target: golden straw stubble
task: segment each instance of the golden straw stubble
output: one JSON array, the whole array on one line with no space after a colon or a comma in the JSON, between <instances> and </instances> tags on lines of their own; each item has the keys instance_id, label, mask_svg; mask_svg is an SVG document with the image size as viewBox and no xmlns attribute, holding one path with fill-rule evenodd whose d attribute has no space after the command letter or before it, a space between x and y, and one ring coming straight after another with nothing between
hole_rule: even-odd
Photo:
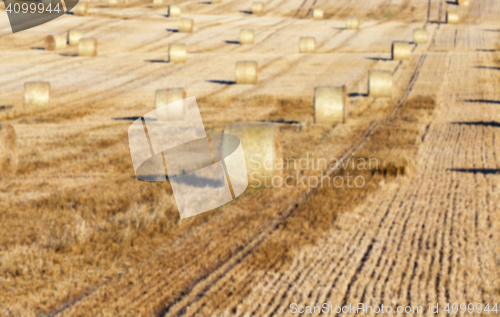
<instances>
[{"instance_id":1,"label":"golden straw stubble","mask_svg":"<svg viewBox=\"0 0 500 317\"><path fill-rule=\"evenodd\" d=\"M179 20L179 24L178 31L184 33L192 33L193 31L194 23L193 19L189 19L183 18Z\"/></svg>"},{"instance_id":2,"label":"golden straw stubble","mask_svg":"<svg viewBox=\"0 0 500 317\"><path fill-rule=\"evenodd\" d=\"M369 72L369 96L376 98L388 98L392 97L392 71L373 70Z\"/></svg>"},{"instance_id":3,"label":"golden straw stubble","mask_svg":"<svg viewBox=\"0 0 500 317\"><path fill-rule=\"evenodd\" d=\"M358 30L359 28L359 18L355 17L348 17L346 21L346 29L351 30Z\"/></svg>"},{"instance_id":4,"label":"golden straw stubble","mask_svg":"<svg viewBox=\"0 0 500 317\"><path fill-rule=\"evenodd\" d=\"M78 4L74 7L72 11L75 16L83 16L87 15L88 9L88 3L81 0L80 0Z\"/></svg>"},{"instance_id":5,"label":"golden straw stubble","mask_svg":"<svg viewBox=\"0 0 500 317\"><path fill-rule=\"evenodd\" d=\"M157 90L155 94L155 108L157 109L174 102L185 99L186 95L183 88L171 88L165 89ZM166 112L164 108L162 111L157 111L157 115L159 120L164 121L169 121L182 120L184 117L184 107L169 107Z\"/></svg>"},{"instance_id":6,"label":"golden straw stubble","mask_svg":"<svg viewBox=\"0 0 500 317\"><path fill-rule=\"evenodd\" d=\"M314 8L312 12L313 19L316 20L322 20L324 17L324 10L321 8Z\"/></svg>"},{"instance_id":7,"label":"golden straw stubble","mask_svg":"<svg viewBox=\"0 0 500 317\"><path fill-rule=\"evenodd\" d=\"M50 105L50 84L47 82L26 82L24 86L24 102L25 108L32 110L45 110L49 109Z\"/></svg>"},{"instance_id":8,"label":"golden straw stubble","mask_svg":"<svg viewBox=\"0 0 500 317\"><path fill-rule=\"evenodd\" d=\"M410 58L411 51L410 44L407 42L402 42L398 41L392 43L392 59L395 60L409 60Z\"/></svg>"},{"instance_id":9,"label":"golden straw stubble","mask_svg":"<svg viewBox=\"0 0 500 317\"><path fill-rule=\"evenodd\" d=\"M272 178L281 178L283 174L282 168L280 168L279 162L282 158L280 143L280 134L278 125L268 123L249 123L245 124L229 125L224 128L224 134L229 134L237 136L241 141L242 147L244 152L247 170L249 185L253 188L273 187ZM282 179L274 180L274 184L282 184Z\"/></svg>"},{"instance_id":10,"label":"golden straw stubble","mask_svg":"<svg viewBox=\"0 0 500 317\"><path fill-rule=\"evenodd\" d=\"M254 44L254 30L252 29L242 29L240 32L240 44Z\"/></svg>"},{"instance_id":11,"label":"golden straw stubble","mask_svg":"<svg viewBox=\"0 0 500 317\"><path fill-rule=\"evenodd\" d=\"M427 44L428 40L428 33L426 29L418 29L414 30L414 43L417 44Z\"/></svg>"},{"instance_id":12,"label":"golden straw stubble","mask_svg":"<svg viewBox=\"0 0 500 317\"><path fill-rule=\"evenodd\" d=\"M299 41L299 52L302 53L315 53L316 43L316 41L314 37L301 37Z\"/></svg>"},{"instance_id":13,"label":"golden straw stubble","mask_svg":"<svg viewBox=\"0 0 500 317\"><path fill-rule=\"evenodd\" d=\"M45 46L46 50L52 51L53 50L62 50L66 48L67 46L67 40L65 36L61 35L50 35L46 37L45 42Z\"/></svg>"},{"instance_id":14,"label":"golden straw stubble","mask_svg":"<svg viewBox=\"0 0 500 317\"><path fill-rule=\"evenodd\" d=\"M81 38L78 44L78 55L81 56L97 56L97 40L92 38Z\"/></svg>"},{"instance_id":15,"label":"golden straw stubble","mask_svg":"<svg viewBox=\"0 0 500 317\"><path fill-rule=\"evenodd\" d=\"M320 123L336 125L334 124L344 123L345 117L345 107L346 101L345 88L342 87L321 86L323 87L316 87L314 91L314 105L315 123Z\"/></svg>"},{"instance_id":16,"label":"golden straw stubble","mask_svg":"<svg viewBox=\"0 0 500 317\"><path fill-rule=\"evenodd\" d=\"M460 20L458 13L452 12L447 12L446 20L447 24L458 24Z\"/></svg>"},{"instance_id":17,"label":"golden straw stubble","mask_svg":"<svg viewBox=\"0 0 500 317\"><path fill-rule=\"evenodd\" d=\"M163 6L163 0L153 0L153 5L155 8L159 8Z\"/></svg>"},{"instance_id":18,"label":"golden straw stubble","mask_svg":"<svg viewBox=\"0 0 500 317\"><path fill-rule=\"evenodd\" d=\"M169 17L180 17L181 13L181 9L179 5L170 5L169 8Z\"/></svg>"},{"instance_id":19,"label":"golden straw stubble","mask_svg":"<svg viewBox=\"0 0 500 317\"><path fill-rule=\"evenodd\" d=\"M17 139L15 131L12 125L8 124L0 124L0 181L4 180L8 180L14 177L16 173L18 165L18 158Z\"/></svg>"},{"instance_id":20,"label":"golden straw stubble","mask_svg":"<svg viewBox=\"0 0 500 317\"><path fill-rule=\"evenodd\" d=\"M72 46L78 45L79 42L83 35L82 31L76 30L70 30L69 32L68 30L67 40L69 45Z\"/></svg>"},{"instance_id":21,"label":"golden straw stubble","mask_svg":"<svg viewBox=\"0 0 500 317\"><path fill-rule=\"evenodd\" d=\"M169 62L178 63L185 63L186 61L186 56L187 54L186 49L186 45L181 43L176 43L178 44L170 44L169 47Z\"/></svg>"},{"instance_id":22,"label":"golden straw stubble","mask_svg":"<svg viewBox=\"0 0 500 317\"><path fill-rule=\"evenodd\" d=\"M470 0L458 0L458 4L461 6L469 6L470 2Z\"/></svg>"},{"instance_id":23,"label":"golden straw stubble","mask_svg":"<svg viewBox=\"0 0 500 317\"><path fill-rule=\"evenodd\" d=\"M260 14L264 12L264 3L262 2L253 2L252 7L252 14Z\"/></svg>"},{"instance_id":24,"label":"golden straw stubble","mask_svg":"<svg viewBox=\"0 0 500 317\"><path fill-rule=\"evenodd\" d=\"M258 80L257 69L257 62L255 61L238 61L236 64L236 69L235 73L236 77L236 84L257 84Z\"/></svg>"}]
</instances>

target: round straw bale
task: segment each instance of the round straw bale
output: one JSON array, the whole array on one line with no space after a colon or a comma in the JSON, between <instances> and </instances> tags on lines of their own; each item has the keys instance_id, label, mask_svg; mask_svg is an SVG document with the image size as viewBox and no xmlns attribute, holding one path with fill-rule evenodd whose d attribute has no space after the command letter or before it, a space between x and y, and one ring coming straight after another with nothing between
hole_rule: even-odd
<instances>
[{"instance_id":1,"label":"round straw bale","mask_svg":"<svg viewBox=\"0 0 500 317\"><path fill-rule=\"evenodd\" d=\"M314 21L315 20L322 20L324 17L324 10L321 8L314 8L312 13Z\"/></svg>"},{"instance_id":2,"label":"round straw bale","mask_svg":"<svg viewBox=\"0 0 500 317\"><path fill-rule=\"evenodd\" d=\"M410 44L407 42L393 42L392 45L392 59L395 60L409 60L411 51Z\"/></svg>"},{"instance_id":3,"label":"round straw bale","mask_svg":"<svg viewBox=\"0 0 500 317\"><path fill-rule=\"evenodd\" d=\"M240 61L236 63L236 83L239 84L257 84L258 80L257 71L257 62L255 61Z\"/></svg>"},{"instance_id":4,"label":"round straw bale","mask_svg":"<svg viewBox=\"0 0 500 317\"><path fill-rule=\"evenodd\" d=\"M11 124L0 124L0 180L6 180L10 179L15 176L17 170L18 162L17 140L15 131Z\"/></svg>"},{"instance_id":5,"label":"round straw bale","mask_svg":"<svg viewBox=\"0 0 500 317\"><path fill-rule=\"evenodd\" d=\"M155 108L157 109L169 104L186 98L185 92L183 88L172 88L166 89L157 90L155 94ZM174 109L180 113L175 113L169 112L168 114L169 118L159 117L165 113L161 112L156 112L160 120L167 121L172 120L170 119L184 118L183 108L176 108Z\"/></svg>"},{"instance_id":6,"label":"round straw bale","mask_svg":"<svg viewBox=\"0 0 500 317\"><path fill-rule=\"evenodd\" d=\"M50 104L50 84L46 82L26 82L24 86L24 103L25 107L35 110L45 110L49 108Z\"/></svg>"},{"instance_id":7,"label":"round straw bale","mask_svg":"<svg viewBox=\"0 0 500 317\"><path fill-rule=\"evenodd\" d=\"M185 63L186 61L186 45L184 44L170 44L169 47L169 61L175 63Z\"/></svg>"},{"instance_id":8,"label":"round straw bale","mask_svg":"<svg viewBox=\"0 0 500 317\"><path fill-rule=\"evenodd\" d=\"M50 35L46 37L45 42L45 46L46 50L52 51L53 50L61 50L66 48L67 46L67 40L65 36L59 35Z\"/></svg>"},{"instance_id":9,"label":"round straw bale","mask_svg":"<svg viewBox=\"0 0 500 317\"><path fill-rule=\"evenodd\" d=\"M458 4L462 6L469 6L470 2L469 0L458 0Z\"/></svg>"},{"instance_id":10,"label":"round straw bale","mask_svg":"<svg viewBox=\"0 0 500 317\"><path fill-rule=\"evenodd\" d=\"M163 6L163 0L153 0L153 5L155 8L159 8Z\"/></svg>"},{"instance_id":11,"label":"round straw bale","mask_svg":"<svg viewBox=\"0 0 500 317\"><path fill-rule=\"evenodd\" d=\"M67 40L69 45L73 46L78 44L83 35L82 31L74 30L70 30L69 32L68 30Z\"/></svg>"},{"instance_id":12,"label":"round straw bale","mask_svg":"<svg viewBox=\"0 0 500 317\"><path fill-rule=\"evenodd\" d=\"M159 108L168 104L181 100L185 99L186 94L183 88L170 88L168 89L164 89L156 90L155 97L155 108Z\"/></svg>"},{"instance_id":13,"label":"round straw bale","mask_svg":"<svg viewBox=\"0 0 500 317\"><path fill-rule=\"evenodd\" d=\"M252 14L260 14L264 12L264 3L262 2L253 2L252 7Z\"/></svg>"},{"instance_id":14,"label":"round straw bale","mask_svg":"<svg viewBox=\"0 0 500 317\"><path fill-rule=\"evenodd\" d=\"M356 17L348 17L346 21L346 29L351 30L358 30L359 28L359 19Z\"/></svg>"},{"instance_id":15,"label":"round straw bale","mask_svg":"<svg viewBox=\"0 0 500 317\"><path fill-rule=\"evenodd\" d=\"M417 44L426 44L428 41L428 33L426 29L418 29L414 30L414 43Z\"/></svg>"},{"instance_id":16,"label":"round straw bale","mask_svg":"<svg viewBox=\"0 0 500 317\"><path fill-rule=\"evenodd\" d=\"M369 72L369 96L375 98L384 97L388 97L388 98L392 97L392 73L389 71L373 70Z\"/></svg>"},{"instance_id":17,"label":"round straw bale","mask_svg":"<svg viewBox=\"0 0 500 317\"><path fill-rule=\"evenodd\" d=\"M458 24L459 22L459 17L458 13L452 12L447 12L447 24Z\"/></svg>"},{"instance_id":18,"label":"round straw bale","mask_svg":"<svg viewBox=\"0 0 500 317\"><path fill-rule=\"evenodd\" d=\"M302 53L315 53L316 41L314 37L302 37L300 38L299 47L299 52Z\"/></svg>"},{"instance_id":19,"label":"round straw bale","mask_svg":"<svg viewBox=\"0 0 500 317\"><path fill-rule=\"evenodd\" d=\"M87 2L79 1L79 3L74 7L72 11L75 16L83 16L87 15L88 9L88 4Z\"/></svg>"},{"instance_id":20,"label":"round straw bale","mask_svg":"<svg viewBox=\"0 0 500 317\"><path fill-rule=\"evenodd\" d=\"M81 38L78 44L78 55L81 56L97 56L97 41L96 39L88 38Z\"/></svg>"},{"instance_id":21,"label":"round straw bale","mask_svg":"<svg viewBox=\"0 0 500 317\"><path fill-rule=\"evenodd\" d=\"M170 5L169 8L169 17L180 17L181 13L181 9L179 5Z\"/></svg>"},{"instance_id":22,"label":"round straw bale","mask_svg":"<svg viewBox=\"0 0 500 317\"><path fill-rule=\"evenodd\" d=\"M244 152L247 169L249 184L252 188L263 187L273 187L272 177L282 178L283 167L279 165L282 159L280 144L280 137L278 125L267 123L252 123L250 124L245 124L229 125L224 128L224 133L237 136L241 141L242 147ZM275 185L283 185L282 179L273 180Z\"/></svg>"},{"instance_id":23,"label":"round straw bale","mask_svg":"<svg viewBox=\"0 0 500 317\"><path fill-rule=\"evenodd\" d=\"M192 33L193 31L194 22L193 19L188 19L184 18L182 19L181 20L180 18L178 31L180 32L187 33Z\"/></svg>"},{"instance_id":24,"label":"round straw bale","mask_svg":"<svg viewBox=\"0 0 500 317\"><path fill-rule=\"evenodd\" d=\"M240 44L254 44L254 30L252 29L242 29L240 32Z\"/></svg>"},{"instance_id":25,"label":"round straw bale","mask_svg":"<svg viewBox=\"0 0 500 317\"><path fill-rule=\"evenodd\" d=\"M344 111L346 102L346 98L345 91L344 87L335 87L326 86L322 87L316 87L314 93L314 101L315 119L315 123L339 124L344 122Z\"/></svg>"}]
</instances>

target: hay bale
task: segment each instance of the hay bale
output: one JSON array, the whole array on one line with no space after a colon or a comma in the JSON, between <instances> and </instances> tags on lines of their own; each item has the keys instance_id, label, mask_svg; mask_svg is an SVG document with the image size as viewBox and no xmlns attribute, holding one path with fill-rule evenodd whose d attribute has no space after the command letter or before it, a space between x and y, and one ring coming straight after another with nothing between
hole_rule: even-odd
<instances>
[{"instance_id":1,"label":"hay bale","mask_svg":"<svg viewBox=\"0 0 500 317\"><path fill-rule=\"evenodd\" d=\"M321 8L314 8L312 14L314 20L322 20L324 17L324 10Z\"/></svg>"},{"instance_id":2,"label":"hay bale","mask_svg":"<svg viewBox=\"0 0 500 317\"><path fill-rule=\"evenodd\" d=\"M244 152L249 183L253 188L264 187L267 179L267 185L272 188L272 178L282 178L283 172L281 168L276 169L277 161L282 159L280 144L280 136L278 126L274 124L264 123L253 123L249 124L245 124L229 125L224 128L224 134L229 134L237 136L241 141L242 147ZM278 179L273 182L279 186L283 186L283 179Z\"/></svg>"},{"instance_id":3,"label":"hay bale","mask_svg":"<svg viewBox=\"0 0 500 317\"><path fill-rule=\"evenodd\" d=\"M78 55L81 56L97 56L97 41L96 39L88 38L81 38L78 44Z\"/></svg>"},{"instance_id":4,"label":"hay bale","mask_svg":"<svg viewBox=\"0 0 500 317\"><path fill-rule=\"evenodd\" d=\"M186 94L183 88L170 88L168 89L164 89L156 90L155 97L155 107L156 109L171 103L181 100L185 99Z\"/></svg>"},{"instance_id":5,"label":"hay bale","mask_svg":"<svg viewBox=\"0 0 500 317\"><path fill-rule=\"evenodd\" d=\"M315 52L316 42L315 38L313 37L301 37L299 43L299 52L302 53L313 53Z\"/></svg>"},{"instance_id":6,"label":"hay bale","mask_svg":"<svg viewBox=\"0 0 500 317\"><path fill-rule=\"evenodd\" d=\"M55 50L62 50L66 48L67 46L67 40L65 36L59 35L50 35L46 37L45 42L45 46L46 50L52 51Z\"/></svg>"},{"instance_id":7,"label":"hay bale","mask_svg":"<svg viewBox=\"0 0 500 317\"><path fill-rule=\"evenodd\" d=\"M170 44L169 47L169 61L175 63L185 63L186 61L186 56L187 54L186 49L186 45L184 44Z\"/></svg>"},{"instance_id":8,"label":"hay bale","mask_svg":"<svg viewBox=\"0 0 500 317\"><path fill-rule=\"evenodd\" d=\"M70 46L78 45L79 42L83 35L82 31L74 30L70 30L69 32L68 30L67 41Z\"/></svg>"},{"instance_id":9,"label":"hay bale","mask_svg":"<svg viewBox=\"0 0 500 317\"><path fill-rule=\"evenodd\" d=\"M418 29L414 30L414 43L417 44L427 44L428 40L428 33L426 29Z\"/></svg>"},{"instance_id":10,"label":"hay bale","mask_svg":"<svg viewBox=\"0 0 500 317\"><path fill-rule=\"evenodd\" d=\"M181 20L180 18L178 31L180 32L187 33L192 33L193 31L194 23L193 19L188 19L184 18L182 19Z\"/></svg>"},{"instance_id":11,"label":"hay bale","mask_svg":"<svg viewBox=\"0 0 500 317\"><path fill-rule=\"evenodd\" d=\"M458 4L461 6L469 6L470 2L469 0L458 0Z\"/></svg>"},{"instance_id":12,"label":"hay bale","mask_svg":"<svg viewBox=\"0 0 500 317\"><path fill-rule=\"evenodd\" d=\"M254 30L252 29L242 29L240 32L240 44L254 44Z\"/></svg>"},{"instance_id":13,"label":"hay bale","mask_svg":"<svg viewBox=\"0 0 500 317\"><path fill-rule=\"evenodd\" d=\"M387 97L389 98L392 97L392 73L389 71L373 70L369 72L369 96L374 98Z\"/></svg>"},{"instance_id":14,"label":"hay bale","mask_svg":"<svg viewBox=\"0 0 500 317\"><path fill-rule=\"evenodd\" d=\"M153 0L153 5L155 8L159 8L163 6L163 0Z\"/></svg>"},{"instance_id":15,"label":"hay bale","mask_svg":"<svg viewBox=\"0 0 500 317\"><path fill-rule=\"evenodd\" d=\"M88 9L88 4L87 2L79 1L79 3L74 7L72 11L75 16L83 16L87 15Z\"/></svg>"},{"instance_id":16,"label":"hay bale","mask_svg":"<svg viewBox=\"0 0 500 317\"><path fill-rule=\"evenodd\" d=\"M359 28L359 19L356 17L348 17L346 21L346 29L351 30L358 30Z\"/></svg>"},{"instance_id":17,"label":"hay bale","mask_svg":"<svg viewBox=\"0 0 500 317\"><path fill-rule=\"evenodd\" d=\"M180 17L181 13L181 9L179 5L170 5L169 8L169 17Z\"/></svg>"},{"instance_id":18,"label":"hay bale","mask_svg":"<svg viewBox=\"0 0 500 317\"><path fill-rule=\"evenodd\" d=\"M183 88L172 88L166 89L157 90L155 94L155 108L157 109L169 104L186 98L185 92ZM169 112L161 111L157 112L158 119L162 121L171 121L180 120L184 119L184 110L183 106L178 108L168 108Z\"/></svg>"},{"instance_id":19,"label":"hay bale","mask_svg":"<svg viewBox=\"0 0 500 317\"><path fill-rule=\"evenodd\" d=\"M255 61L240 61L236 63L236 83L239 84L257 84L258 80L257 71L257 62Z\"/></svg>"},{"instance_id":20,"label":"hay bale","mask_svg":"<svg viewBox=\"0 0 500 317\"><path fill-rule=\"evenodd\" d=\"M407 42L393 42L392 45L392 59L395 60L409 60L410 58L411 51L410 44Z\"/></svg>"},{"instance_id":21,"label":"hay bale","mask_svg":"<svg viewBox=\"0 0 500 317\"><path fill-rule=\"evenodd\" d=\"M125 0L108 0L108 7L116 7L124 5L124 4L128 2Z\"/></svg>"},{"instance_id":22,"label":"hay bale","mask_svg":"<svg viewBox=\"0 0 500 317\"><path fill-rule=\"evenodd\" d=\"M7 180L13 178L15 175L17 170L18 162L17 137L14 128L9 124L0 124L0 180Z\"/></svg>"},{"instance_id":23,"label":"hay bale","mask_svg":"<svg viewBox=\"0 0 500 317\"><path fill-rule=\"evenodd\" d=\"M50 106L50 84L46 82L26 82L24 86L24 103L25 107L34 110L47 110Z\"/></svg>"},{"instance_id":24,"label":"hay bale","mask_svg":"<svg viewBox=\"0 0 500 317\"><path fill-rule=\"evenodd\" d=\"M264 11L264 3L262 2L253 2L252 7L252 14L262 14Z\"/></svg>"},{"instance_id":25,"label":"hay bale","mask_svg":"<svg viewBox=\"0 0 500 317\"><path fill-rule=\"evenodd\" d=\"M447 12L446 20L447 24L458 24L460 19L458 13L452 12Z\"/></svg>"},{"instance_id":26,"label":"hay bale","mask_svg":"<svg viewBox=\"0 0 500 317\"><path fill-rule=\"evenodd\" d=\"M323 87L316 87L314 93L314 103L315 119L315 123L319 123L334 124L344 123L344 112L346 102L345 87L337 87L325 86Z\"/></svg>"}]
</instances>

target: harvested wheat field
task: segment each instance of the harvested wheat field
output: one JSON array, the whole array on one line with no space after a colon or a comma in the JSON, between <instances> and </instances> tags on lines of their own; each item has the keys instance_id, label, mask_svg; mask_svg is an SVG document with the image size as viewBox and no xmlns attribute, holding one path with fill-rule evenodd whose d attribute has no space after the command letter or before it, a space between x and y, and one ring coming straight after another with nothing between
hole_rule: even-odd
<instances>
[{"instance_id":1,"label":"harvested wheat field","mask_svg":"<svg viewBox=\"0 0 500 317\"><path fill-rule=\"evenodd\" d=\"M265 0L257 12L253 0L191 1L127 1L89 1L86 14L67 14L45 24L13 34L5 11L0 11L0 107L0 170L0 316L293 316L302 312L318 315L498 316L500 297L500 155L495 148L500 145L500 0L443 1L435 0ZM207 135L239 130L246 156L259 152L285 164L270 167L277 183L250 185L241 196L213 210L181 220L170 182L138 181L129 151L128 130L133 121L155 109L157 90L169 102L177 101L169 93L177 90L179 96L196 97ZM315 48L301 51L300 38L313 38ZM404 57L392 59L394 42L407 42L394 52ZM252 30L251 41L240 35L241 30ZM322 19L313 18L313 9L322 9ZM72 30L70 46L64 42ZM357 313L351 308L365 305Z\"/></svg>"}]
</instances>

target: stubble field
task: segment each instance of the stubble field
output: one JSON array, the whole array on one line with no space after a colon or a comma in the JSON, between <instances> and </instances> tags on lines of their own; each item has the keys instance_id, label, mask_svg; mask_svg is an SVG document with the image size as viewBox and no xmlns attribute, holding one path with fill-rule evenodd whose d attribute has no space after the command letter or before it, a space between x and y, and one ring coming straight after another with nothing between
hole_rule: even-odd
<instances>
[{"instance_id":1,"label":"stubble field","mask_svg":"<svg viewBox=\"0 0 500 317\"><path fill-rule=\"evenodd\" d=\"M196 21L193 34L176 33L179 18L168 17L166 8L153 8L150 2L132 1L120 8L109 8L106 2L91 2L87 17L67 15L35 28L12 35L5 10L0 12L0 121L14 125L19 151L19 165L16 178L0 181L0 316L288 316L291 302L306 305L363 303L427 307L429 303L497 303L500 299L500 169L496 149L500 118L500 47L500 3L496 0L474 0L466 7L435 0L268 1L264 15L248 14L252 1L225 0L219 5L197 0L180 2L183 16ZM248 189L241 197L215 210L181 221L169 183L150 183L137 180L131 162L127 136L130 119L154 110L154 90L182 86L188 97L196 96L207 133L220 133L228 123L278 122L283 159L377 158L378 170L359 170L348 165L334 170L318 167L299 171L302 176L363 175L365 187L348 187ZM346 123L334 126L314 124L313 94L315 86L347 86ZM41 50L46 35L63 33L75 28L99 41L98 57L78 57L74 46L62 51ZM52 92L50 109L39 113L23 107L23 84L30 81L50 81ZM393 72L393 98L376 99L366 96L368 71L373 69ZM428 28L429 44L412 46L410 61L391 61L391 43L397 40L413 42L413 29L424 27ZM234 85L234 64L242 59L258 61L259 81L258 85ZM168 63L168 44L179 42L187 43L187 63ZM298 39L302 36L316 36L316 54L298 54ZM255 29L255 45L236 45L242 28ZM463 20L457 26L443 23L447 9L459 13ZM362 25L359 31L344 29L347 16L359 16ZM311 20L312 7L325 8L325 20ZM294 175L298 171L287 169L284 175Z\"/></svg>"}]
</instances>

